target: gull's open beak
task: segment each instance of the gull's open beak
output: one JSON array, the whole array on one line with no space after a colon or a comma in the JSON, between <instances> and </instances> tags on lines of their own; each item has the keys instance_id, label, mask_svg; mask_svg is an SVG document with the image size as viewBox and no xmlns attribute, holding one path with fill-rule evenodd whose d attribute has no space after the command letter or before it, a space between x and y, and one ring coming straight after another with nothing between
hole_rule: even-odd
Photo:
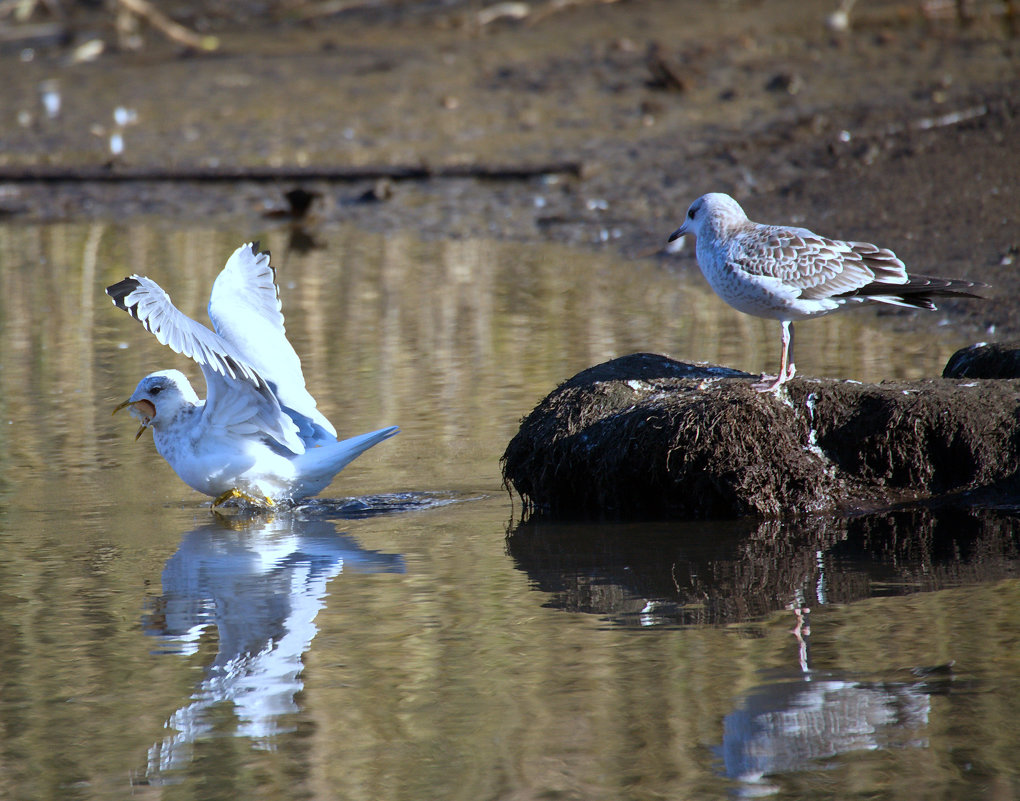
<instances>
[{"instance_id":1,"label":"gull's open beak","mask_svg":"<svg viewBox=\"0 0 1020 801\"><path fill-rule=\"evenodd\" d=\"M125 401L114 408L112 414L116 414L116 412L134 403L130 400Z\"/></svg>"},{"instance_id":2,"label":"gull's open beak","mask_svg":"<svg viewBox=\"0 0 1020 801\"><path fill-rule=\"evenodd\" d=\"M135 436L136 442L150 423L156 412L154 405L149 401L144 399L135 401L129 399L115 407L112 414L126 407L133 407L132 411L137 412L141 420L141 425Z\"/></svg>"},{"instance_id":3,"label":"gull's open beak","mask_svg":"<svg viewBox=\"0 0 1020 801\"><path fill-rule=\"evenodd\" d=\"M683 236L687 233L686 223L679 228L670 235L667 241L672 242L678 239Z\"/></svg>"}]
</instances>

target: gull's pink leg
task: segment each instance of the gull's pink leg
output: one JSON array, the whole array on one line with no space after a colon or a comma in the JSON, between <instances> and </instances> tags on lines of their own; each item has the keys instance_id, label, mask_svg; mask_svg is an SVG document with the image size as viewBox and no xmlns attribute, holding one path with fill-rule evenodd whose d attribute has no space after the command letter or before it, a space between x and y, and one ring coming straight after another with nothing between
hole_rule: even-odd
<instances>
[{"instance_id":1,"label":"gull's pink leg","mask_svg":"<svg viewBox=\"0 0 1020 801\"><path fill-rule=\"evenodd\" d=\"M794 378L796 371L793 352L794 336L792 321L784 321L783 326L784 340L786 341L785 348L787 355L787 369L784 383Z\"/></svg>"},{"instance_id":2,"label":"gull's pink leg","mask_svg":"<svg viewBox=\"0 0 1020 801\"><path fill-rule=\"evenodd\" d=\"M763 375L761 381L752 385L758 392L773 392L795 376L795 366L792 359L792 348L793 340L792 321L781 321L782 329L782 349L780 369L778 374L773 381L771 376Z\"/></svg>"}]
</instances>

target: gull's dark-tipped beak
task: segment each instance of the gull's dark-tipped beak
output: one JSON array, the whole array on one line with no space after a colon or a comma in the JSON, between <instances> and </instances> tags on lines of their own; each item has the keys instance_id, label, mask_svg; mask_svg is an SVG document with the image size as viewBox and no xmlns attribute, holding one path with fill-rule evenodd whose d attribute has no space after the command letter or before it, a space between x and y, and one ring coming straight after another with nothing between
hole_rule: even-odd
<instances>
[{"instance_id":1,"label":"gull's dark-tipped beak","mask_svg":"<svg viewBox=\"0 0 1020 801\"><path fill-rule=\"evenodd\" d=\"M672 233L668 238L667 242L673 242L683 236L687 233L686 226L687 225L683 225Z\"/></svg>"},{"instance_id":2,"label":"gull's dark-tipped beak","mask_svg":"<svg viewBox=\"0 0 1020 801\"><path fill-rule=\"evenodd\" d=\"M111 414L114 414L121 409L128 407L132 407L132 411L139 413L135 416L140 416L141 424L135 436L136 442L145 430L150 424L156 412L155 406L149 401L145 399L135 401L130 399L116 406Z\"/></svg>"},{"instance_id":3,"label":"gull's dark-tipped beak","mask_svg":"<svg viewBox=\"0 0 1020 801\"><path fill-rule=\"evenodd\" d=\"M149 419L153 418L156 413L156 409L153 403L146 399L135 400L129 399L114 408L112 415L121 409L128 407L136 407L131 411L136 411L143 417Z\"/></svg>"}]
</instances>

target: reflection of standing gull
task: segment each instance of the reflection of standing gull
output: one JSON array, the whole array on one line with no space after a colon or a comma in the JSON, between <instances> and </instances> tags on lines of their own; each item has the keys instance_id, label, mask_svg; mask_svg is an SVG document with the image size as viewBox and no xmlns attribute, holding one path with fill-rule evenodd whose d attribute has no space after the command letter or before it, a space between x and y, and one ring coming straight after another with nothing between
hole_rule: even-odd
<instances>
[{"instance_id":1,"label":"reflection of standing gull","mask_svg":"<svg viewBox=\"0 0 1020 801\"><path fill-rule=\"evenodd\" d=\"M754 689L745 696L741 707L725 717L721 754L726 775L741 782L760 786L757 796L768 786L765 777L797 772L820 766L819 760L861 750L867 751L905 745L924 746L931 704L929 687L921 682L896 682L872 683L847 680L834 676L818 675L776 682Z\"/></svg>"},{"instance_id":2,"label":"reflection of standing gull","mask_svg":"<svg viewBox=\"0 0 1020 801\"><path fill-rule=\"evenodd\" d=\"M136 318L163 343L200 364L207 386L207 400L200 401L185 376L177 370L158 371L143 378L128 401L116 408L128 406L144 427L152 427L156 448L186 484L221 501L231 496L262 500L298 499L320 493L342 469L364 451L398 432L397 427L389 427L338 442L335 429L316 407L316 402L306 388L299 357L287 340L278 289L268 253L258 253L256 245L248 244L235 251L214 283L208 307L215 332L182 314L154 281L136 274L106 289L116 305Z\"/></svg>"},{"instance_id":3,"label":"reflection of standing gull","mask_svg":"<svg viewBox=\"0 0 1020 801\"><path fill-rule=\"evenodd\" d=\"M187 534L163 571L163 593L145 622L146 632L161 639L164 651L188 655L196 652L204 631L214 625L218 634L218 653L188 705L171 714L166 726L179 731L149 749L149 779L188 763L192 744L212 730L212 707L223 702L232 702L238 723L237 734L255 739L265 746L281 729L280 715L299 711L293 697L301 688L302 658L316 632L314 620L324 601L327 581L342 573L404 572L402 556L362 550L352 538L337 533L331 522L289 519L264 522L245 531L232 531L214 523Z\"/></svg>"},{"instance_id":4,"label":"reflection of standing gull","mask_svg":"<svg viewBox=\"0 0 1020 801\"><path fill-rule=\"evenodd\" d=\"M695 235L697 262L713 290L726 302L741 312L782 322L782 354L779 374L775 381L755 385L761 391L771 391L794 377L792 321L826 315L852 303L874 302L935 311L934 298L942 296L975 297L969 290L985 284L907 274L904 263L890 250L867 243L828 239L803 228L759 224L749 220L737 201L723 193L709 193L692 202L683 225L668 238L671 242L687 234Z\"/></svg>"}]
</instances>

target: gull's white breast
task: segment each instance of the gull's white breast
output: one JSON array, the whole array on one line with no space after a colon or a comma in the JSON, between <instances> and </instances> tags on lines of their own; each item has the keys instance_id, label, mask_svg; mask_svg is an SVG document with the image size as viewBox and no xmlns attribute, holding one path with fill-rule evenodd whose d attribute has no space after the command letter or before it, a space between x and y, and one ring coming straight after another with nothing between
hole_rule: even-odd
<instances>
[{"instance_id":1,"label":"gull's white breast","mask_svg":"<svg viewBox=\"0 0 1020 801\"><path fill-rule=\"evenodd\" d=\"M747 272L731 255L734 248L740 245L732 240L726 244L707 236L702 236L697 239L697 261L706 280L719 297L738 311L758 317L780 320L800 320L826 314L838 308L846 302L844 298L826 298L806 299L801 297L801 288L797 285L794 275L760 275Z\"/></svg>"}]
</instances>

